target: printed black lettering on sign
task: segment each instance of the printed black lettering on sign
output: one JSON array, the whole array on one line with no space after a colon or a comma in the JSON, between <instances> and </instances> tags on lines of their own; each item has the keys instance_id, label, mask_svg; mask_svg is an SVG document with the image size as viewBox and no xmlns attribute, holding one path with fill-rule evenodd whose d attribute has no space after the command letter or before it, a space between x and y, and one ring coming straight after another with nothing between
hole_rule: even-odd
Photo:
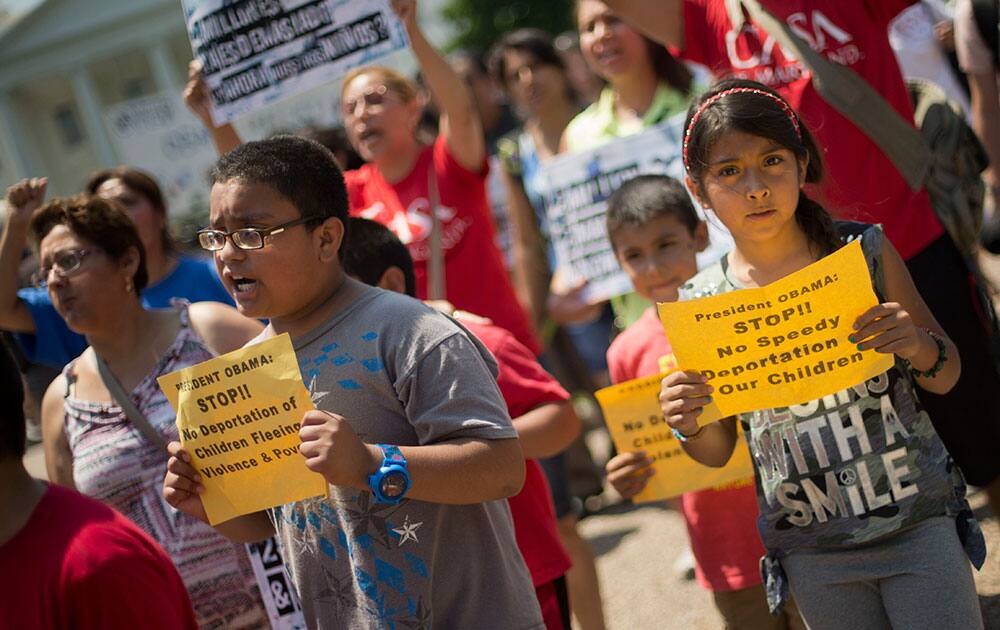
<instances>
[{"instance_id":1,"label":"printed black lettering on sign","mask_svg":"<svg viewBox=\"0 0 1000 630\"><path fill-rule=\"evenodd\" d=\"M253 543L253 547L260 557L262 564L265 569L269 570L282 565L282 558L273 538L268 539L257 543Z\"/></svg>"},{"instance_id":2,"label":"printed black lettering on sign","mask_svg":"<svg viewBox=\"0 0 1000 630\"><path fill-rule=\"evenodd\" d=\"M250 57L283 45L303 36L317 33L334 23L325 0L317 0L286 11L280 2L257 1L232 4L208 15L193 24L190 31L195 53L204 63L203 73L210 74L237 64Z\"/></svg>"},{"instance_id":3,"label":"printed black lettering on sign","mask_svg":"<svg viewBox=\"0 0 1000 630\"><path fill-rule=\"evenodd\" d=\"M271 594L279 615L283 616L296 611L295 600L288 585L284 571L278 571L268 575L268 580Z\"/></svg>"},{"instance_id":4,"label":"printed black lettering on sign","mask_svg":"<svg viewBox=\"0 0 1000 630\"><path fill-rule=\"evenodd\" d=\"M221 83L212 91L216 104L231 103L295 77L317 66L334 61L389 40L391 33L383 15L376 12L334 29L319 33L330 24L324 23L317 26L315 44L293 55L272 61L267 65L257 63L221 77ZM248 44L245 48L247 54L238 53L233 63L209 63L211 56L207 53L206 68L213 67L218 70L275 46L268 46L259 50ZM285 44L288 40L278 42L273 45Z\"/></svg>"}]
</instances>

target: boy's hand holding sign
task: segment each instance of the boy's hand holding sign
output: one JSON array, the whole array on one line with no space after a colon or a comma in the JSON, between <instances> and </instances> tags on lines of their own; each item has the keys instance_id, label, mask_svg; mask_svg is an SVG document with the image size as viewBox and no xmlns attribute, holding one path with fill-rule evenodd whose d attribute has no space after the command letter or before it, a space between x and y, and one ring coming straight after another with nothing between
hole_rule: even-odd
<instances>
[{"instance_id":1,"label":"boy's hand holding sign","mask_svg":"<svg viewBox=\"0 0 1000 630\"><path fill-rule=\"evenodd\" d=\"M161 377L158 381L167 398L177 411L177 423L183 446L204 487L200 496L208 522L213 525L241 515L327 493L326 479L310 471L299 451L301 422L304 415L314 409L308 393L303 384L289 337L285 334ZM179 449L174 445L170 454L176 456Z\"/></svg>"},{"instance_id":2,"label":"boy's hand holding sign","mask_svg":"<svg viewBox=\"0 0 1000 630\"><path fill-rule=\"evenodd\" d=\"M853 325L856 319L878 303L858 240L821 260L766 287L742 290L690 301L658 304L660 317L679 363L686 372L699 371L711 386L711 399L725 417L759 409L785 407L820 397L874 377L892 367L893 355L865 351L872 345L856 344L848 338L856 334ZM709 389L703 387L693 394L701 397Z\"/></svg>"},{"instance_id":3,"label":"boy's hand holding sign","mask_svg":"<svg viewBox=\"0 0 1000 630\"><path fill-rule=\"evenodd\" d=\"M733 458L724 467L711 467L697 462L685 452L661 413L658 397L661 381L666 374L631 380L597 391L595 395L603 411L608 428L618 452L632 457L617 456L623 464L630 461L643 468L642 464L649 463L648 480L628 473L632 469L625 464L615 471L609 470L609 478L619 473L630 478L622 485L614 484L622 494L638 503L662 500L679 496L684 493L719 487L750 480L754 472L748 450L741 442L736 445ZM699 424L706 424L723 418L713 405L709 405L699 419ZM635 456L640 452L645 454L646 462Z\"/></svg>"}]
</instances>

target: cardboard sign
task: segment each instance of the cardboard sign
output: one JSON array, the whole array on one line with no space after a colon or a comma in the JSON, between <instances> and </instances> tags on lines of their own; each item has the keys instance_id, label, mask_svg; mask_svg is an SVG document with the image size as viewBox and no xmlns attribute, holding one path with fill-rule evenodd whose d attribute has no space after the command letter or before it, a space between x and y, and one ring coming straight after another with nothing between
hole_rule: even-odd
<instances>
[{"instance_id":1,"label":"cardboard sign","mask_svg":"<svg viewBox=\"0 0 1000 630\"><path fill-rule=\"evenodd\" d=\"M569 279L584 277L588 282L582 296L591 304L633 291L631 282L619 266L606 233L605 218L608 197L624 182L641 174L665 174L684 181L684 172L681 154L681 142L685 114L680 114L641 133L616 140L591 150L557 156L543 164L543 178L550 237L557 257L557 265ZM710 246L698 255L699 266L713 263L732 247L732 238L718 221L708 221ZM699 204L694 204L701 218L706 218Z\"/></svg>"},{"instance_id":2,"label":"cardboard sign","mask_svg":"<svg viewBox=\"0 0 1000 630\"><path fill-rule=\"evenodd\" d=\"M894 363L893 355L860 350L848 340L856 318L878 303L859 241L854 241L819 261L765 287L735 291L691 301L658 304L660 317L681 369L704 372L715 389L713 399L725 416L756 410L786 407L840 391L887 371Z\"/></svg>"},{"instance_id":3,"label":"cardboard sign","mask_svg":"<svg viewBox=\"0 0 1000 630\"><path fill-rule=\"evenodd\" d=\"M408 45L405 32L385 0L182 0L184 15L194 55L203 63L203 75L212 95L214 122L219 125L262 105L341 77L354 67L370 64Z\"/></svg>"},{"instance_id":4,"label":"cardboard sign","mask_svg":"<svg viewBox=\"0 0 1000 630\"><path fill-rule=\"evenodd\" d=\"M304 413L314 408L302 380L289 336L285 334L160 377L158 383L177 412L177 423L182 443L192 458L192 464L200 473L205 490L201 496L211 525L246 514L308 498L327 494L327 483L320 474L309 471L298 449L300 421Z\"/></svg>"},{"instance_id":5,"label":"cardboard sign","mask_svg":"<svg viewBox=\"0 0 1000 630\"><path fill-rule=\"evenodd\" d=\"M724 467L718 468L703 465L686 454L663 417L658 400L662 380L668 373L629 381L597 391L595 395L603 411L607 425L619 453L644 450L654 461L655 474L650 478L646 486L633 500L640 503L667 499L689 492L751 483L754 474L751 459L741 431L730 460ZM699 420L700 425L720 419L721 415L706 408Z\"/></svg>"}]
</instances>

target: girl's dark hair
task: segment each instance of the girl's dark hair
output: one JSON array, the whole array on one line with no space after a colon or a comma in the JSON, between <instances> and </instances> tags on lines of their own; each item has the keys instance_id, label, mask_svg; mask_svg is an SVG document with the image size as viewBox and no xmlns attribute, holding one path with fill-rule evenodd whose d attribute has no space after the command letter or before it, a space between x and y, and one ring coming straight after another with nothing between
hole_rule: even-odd
<instances>
[{"instance_id":1,"label":"girl's dark hair","mask_svg":"<svg viewBox=\"0 0 1000 630\"><path fill-rule=\"evenodd\" d=\"M133 247L139 252L139 263L132 280L137 294L146 287L148 280L144 247L129 213L116 202L92 195L82 194L70 197L55 198L34 212L30 222L29 233L33 247L37 251L42 240L57 226L64 225L75 235L100 249L115 261L119 260Z\"/></svg>"},{"instance_id":2,"label":"girl's dark hair","mask_svg":"<svg viewBox=\"0 0 1000 630\"><path fill-rule=\"evenodd\" d=\"M138 169L124 165L113 168L101 170L92 174L84 187L84 191L91 195L96 195L99 188L106 182L113 179L120 179L127 187L146 198L153 208L157 212L166 219L167 209L162 192L157 182L152 176ZM161 240L163 251L169 254L177 251L176 243L170 233L166 221L161 234Z\"/></svg>"},{"instance_id":3,"label":"girl's dark hair","mask_svg":"<svg viewBox=\"0 0 1000 630\"><path fill-rule=\"evenodd\" d=\"M760 94L740 92L727 95L709 105L702 113L687 139L687 160L690 178L701 188L711 148L725 132L738 131L768 139L793 153L799 161L808 160L804 183L818 183L823 177L823 163L818 145L802 120L795 114L801 134L801 140L796 132L794 124L780 104L770 97ZM795 215L798 223L810 241L825 255L837 249L842 245L830 215L822 206L800 191ZM738 79L726 79L716 83L691 104L685 124L685 131L689 128L692 118L705 102L717 94L733 88L748 88L766 92L782 99L775 91L757 82Z\"/></svg>"},{"instance_id":4,"label":"girl's dark hair","mask_svg":"<svg viewBox=\"0 0 1000 630\"><path fill-rule=\"evenodd\" d=\"M687 96L691 94L692 74L688 68L674 57L662 44L658 43L636 29L646 43L648 53L656 75L660 81L668 84L669 86ZM573 0L573 15L575 20L578 13L581 0Z\"/></svg>"},{"instance_id":5,"label":"girl's dark hair","mask_svg":"<svg viewBox=\"0 0 1000 630\"><path fill-rule=\"evenodd\" d=\"M625 182L609 197L606 215L606 229L613 246L615 232L624 226L641 228L657 218L668 216L677 219L693 235L698 225L701 221L685 188L677 179L664 175L639 175Z\"/></svg>"}]
</instances>

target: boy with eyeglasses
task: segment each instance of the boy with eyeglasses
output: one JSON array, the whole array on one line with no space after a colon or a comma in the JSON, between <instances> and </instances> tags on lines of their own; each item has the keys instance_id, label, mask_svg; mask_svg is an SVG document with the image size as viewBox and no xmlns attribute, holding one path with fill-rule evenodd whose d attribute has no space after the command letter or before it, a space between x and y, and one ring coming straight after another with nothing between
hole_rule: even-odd
<instances>
[{"instance_id":1,"label":"boy with eyeglasses","mask_svg":"<svg viewBox=\"0 0 1000 630\"><path fill-rule=\"evenodd\" d=\"M311 499L240 517L216 526L219 531L236 540L253 541L278 533L310 627L333 628L431 627L543 628L529 573L517 549L505 496L516 494L524 480L524 463L516 435L495 382L496 364L485 348L451 320L407 297L370 287L346 277L341 263L348 205L343 179L330 153L312 141L286 136L244 144L221 158L212 173L211 228L199 234L199 242L214 253L219 273L243 315L271 320L264 337L289 332L317 410L302 416L300 449L308 468L323 475L330 484L330 497ZM206 521L198 477L180 443L173 443L163 494L176 508Z\"/></svg>"}]
</instances>

